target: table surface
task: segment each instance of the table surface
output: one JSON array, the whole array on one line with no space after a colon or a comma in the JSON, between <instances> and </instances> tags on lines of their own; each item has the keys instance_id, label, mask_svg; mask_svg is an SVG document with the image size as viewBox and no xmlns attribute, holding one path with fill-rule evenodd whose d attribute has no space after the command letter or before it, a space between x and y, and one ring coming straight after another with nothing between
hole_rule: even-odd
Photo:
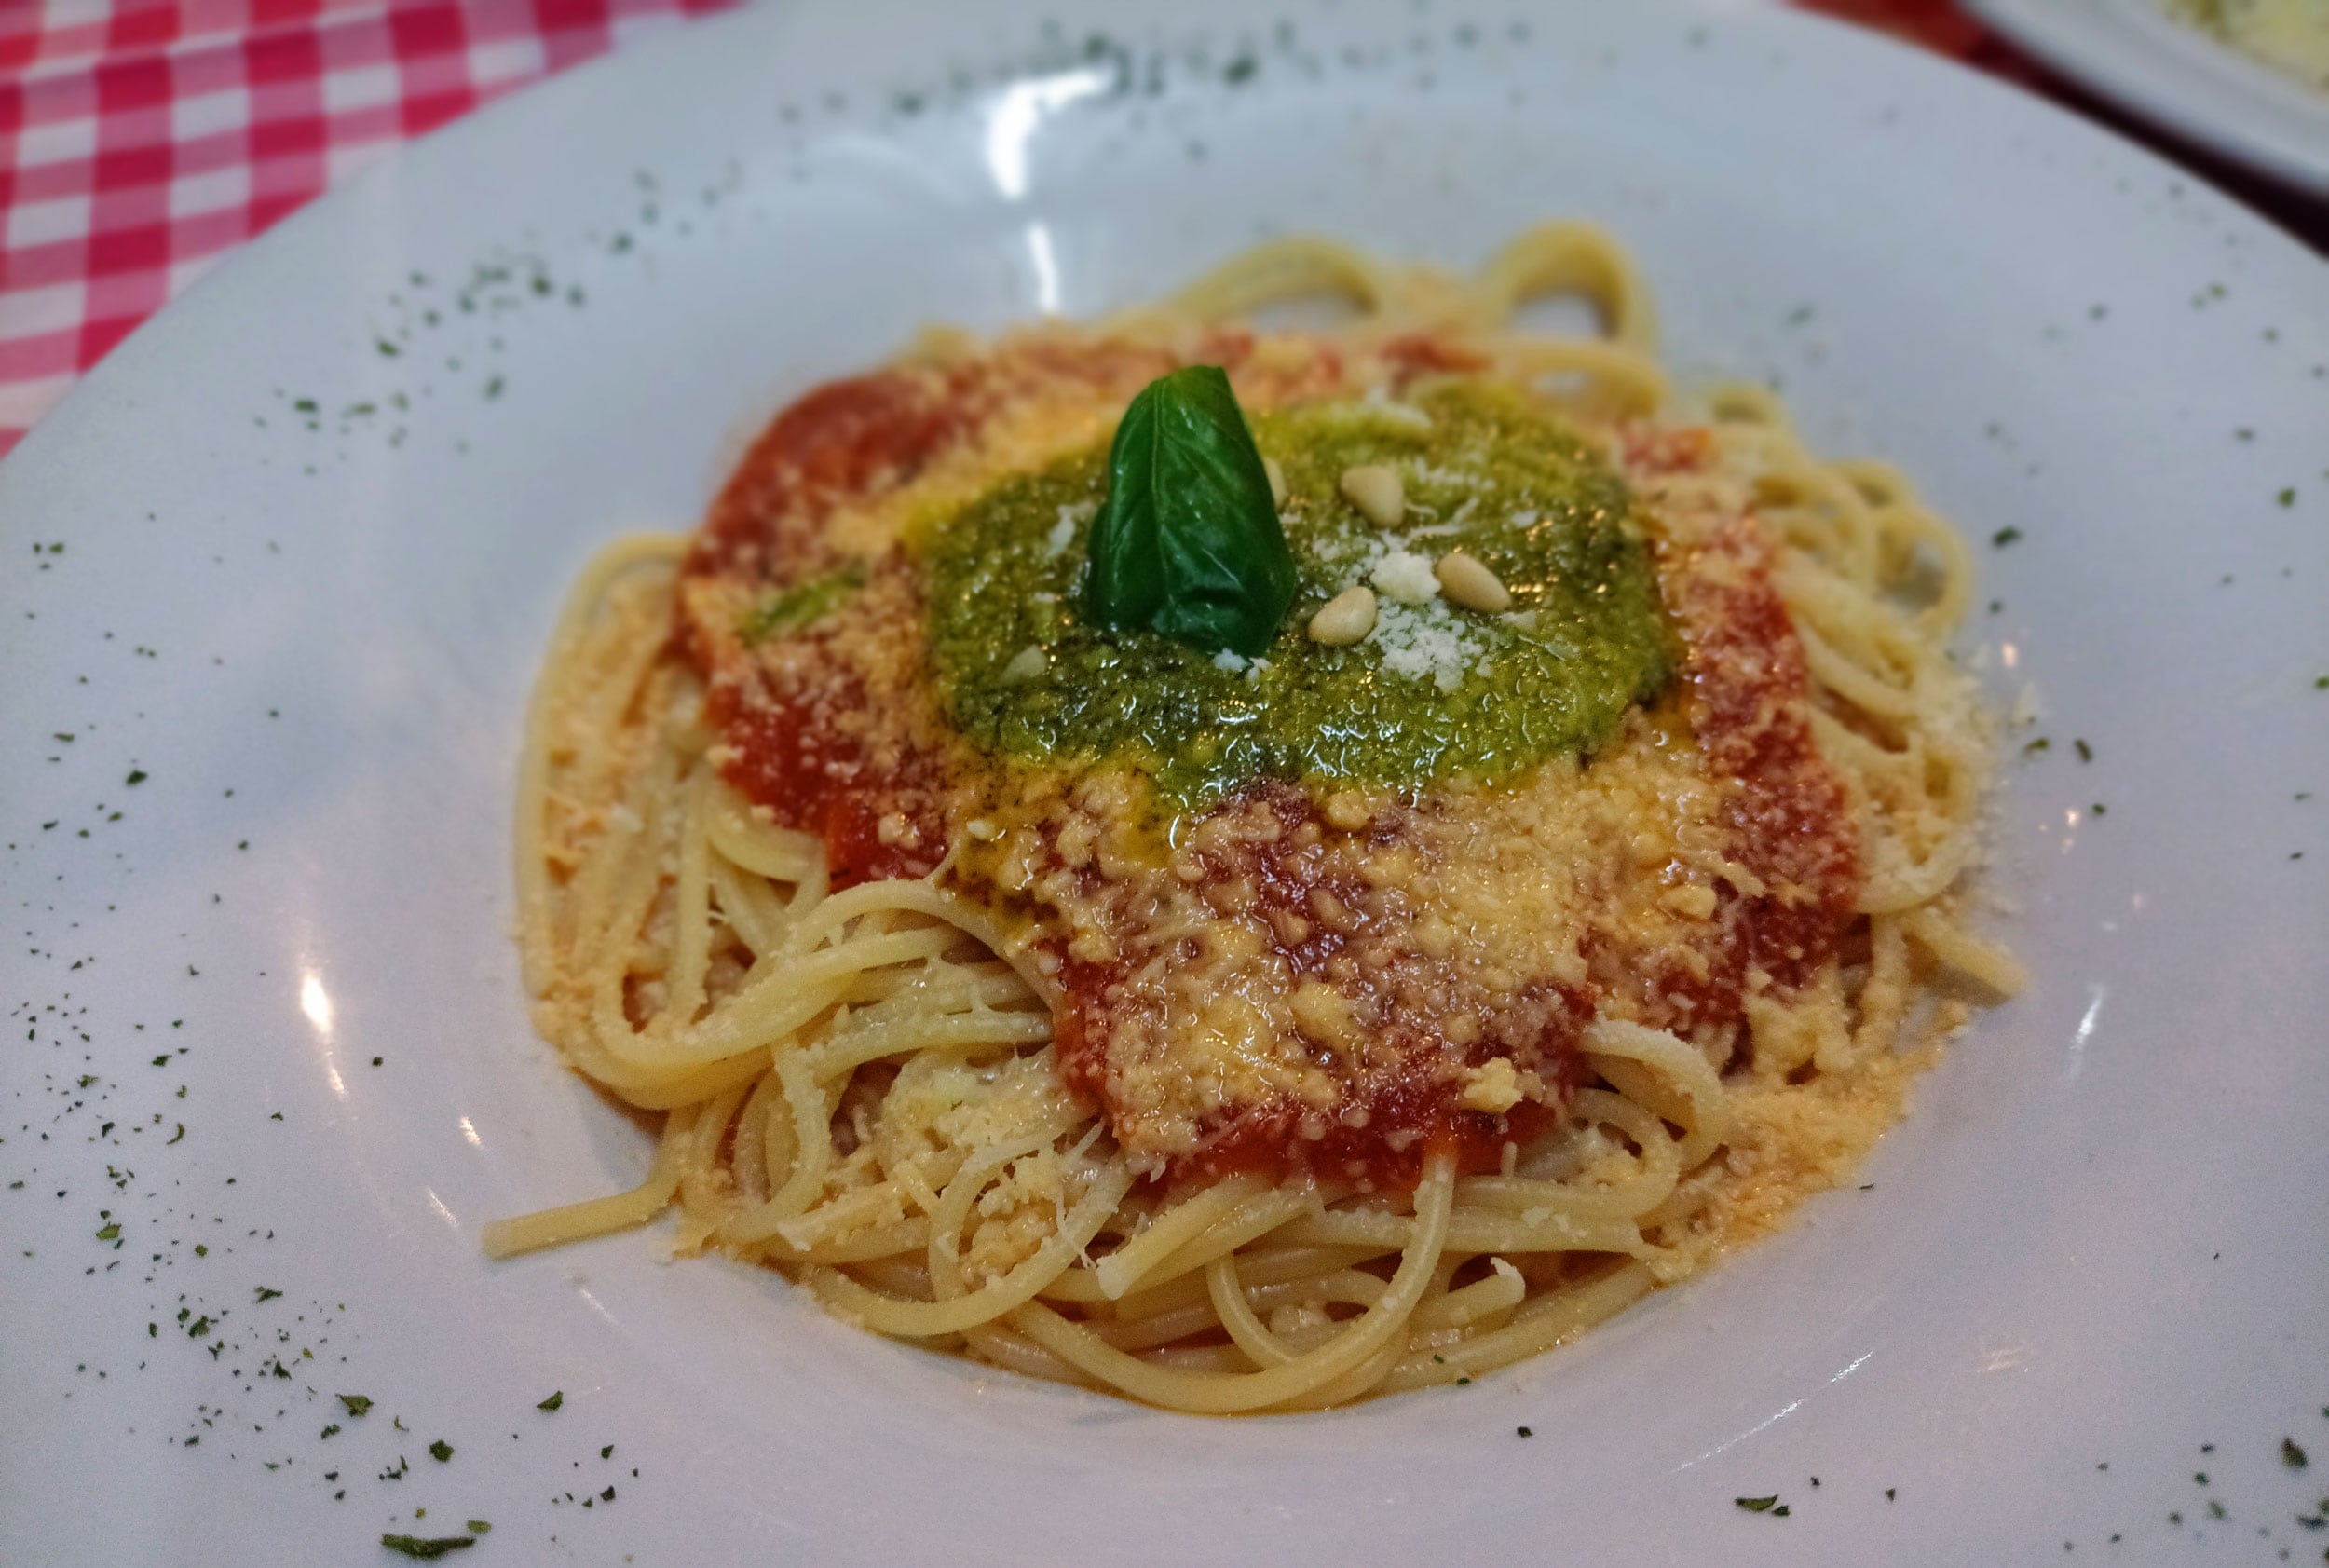
<instances>
[{"instance_id":1,"label":"table surface","mask_svg":"<svg viewBox=\"0 0 2329 1568\"><path fill-rule=\"evenodd\" d=\"M203 272L303 204L389 155L397 145L549 75L740 0L0 0L0 456L122 338ZM1804 7L1880 29L2049 95L2176 158L2327 252L2329 210L2160 137L2049 75L1946 0L1794 0Z\"/></svg>"}]
</instances>

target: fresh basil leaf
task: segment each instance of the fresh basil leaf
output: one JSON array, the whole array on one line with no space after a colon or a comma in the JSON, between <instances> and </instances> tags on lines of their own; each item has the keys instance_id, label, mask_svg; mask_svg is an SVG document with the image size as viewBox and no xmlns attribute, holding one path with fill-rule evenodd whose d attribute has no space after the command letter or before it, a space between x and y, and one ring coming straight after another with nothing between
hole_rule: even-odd
<instances>
[{"instance_id":1,"label":"fresh basil leaf","mask_svg":"<svg viewBox=\"0 0 2329 1568\"><path fill-rule=\"evenodd\" d=\"M1086 619L1107 627L1150 629L1205 651L1257 656L1271 647L1296 593L1297 576L1260 456L1222 369L1192 365L1158 378L1133 399L1117 429L1110 455L1110 494L1092 524L1082 606Z\"/></svg>"},{"instance_id":2,"label":"fresh basil leaf","mask_svg":"<svg viewBox=\"0 0 2329 1568\"><path fill-rule=\"evenodd\" d=\"M754 646L770 637L792 635L822 619L865 581L863 564L851 562L835 570L775 594L755 608L739 625L739 633L746 646Z\"/></svg>"}]
</instances>

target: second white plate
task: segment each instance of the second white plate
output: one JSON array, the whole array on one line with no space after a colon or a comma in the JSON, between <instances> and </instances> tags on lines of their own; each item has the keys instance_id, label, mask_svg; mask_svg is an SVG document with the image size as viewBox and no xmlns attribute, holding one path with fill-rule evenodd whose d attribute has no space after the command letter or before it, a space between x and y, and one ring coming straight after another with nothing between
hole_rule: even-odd
<instances>
[{"instance_id":1,"label":"second white plate","mask_svg":"<svg viewBox=\"0 0 2329 1568\"><path fill-rule=\"evenodd\" d=\"M1966 7L2050 65L2129 110L2229 160L2253 167L2317 198L2329 198L2329 93L2315 92L2165 13L2161 0L1962 0Z\"/></svg>"}]
</instances>

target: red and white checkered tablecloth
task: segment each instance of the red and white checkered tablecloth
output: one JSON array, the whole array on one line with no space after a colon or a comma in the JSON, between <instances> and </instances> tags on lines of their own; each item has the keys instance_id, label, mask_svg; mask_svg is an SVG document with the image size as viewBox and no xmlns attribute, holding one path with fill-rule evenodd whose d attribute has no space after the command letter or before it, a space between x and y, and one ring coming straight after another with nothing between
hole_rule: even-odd
<instances>
[{"instance_id":1,"label":"red and white checkered tablecloth","mask_svg":"<svg viewBox=\"0 0 2329 1568\"><path fill-rule=\"evenodd\" d=\"M687 18L726 8L740 0L0 0L0 456L117 342L208 267L299 206L417 136L528 82ZM1947 0L1794 0L1899 32L1944 51L1973 57L1985 39Z\"/></svg>"},{"instance_id":2,"label":"red and white checkered tablecloth","mask_svg":"<svg viewBox=\"0 0 2329 1568\"><path fill-rule=\"evenodd\" d=\"M740 0L0 0L0 456L101 357L203 270L294 209L415 137L528 82L688 18L727 8ZM1874 27L2050 92L2086 112L2112 116L2048 79L1949 0L1787 0L1800 6ZM2329 251L2329 212L2203 162L2200 167Z\"/></svg>"},{"instance_id":3,"label":"red and white checkered tablecloth","mask_svg":"<svg viewBox=\"0 0 2329 1568\"><path fill-rule=\"evenodd\" d=\"M0 0L0 456L102 355L202 271L293 210L414 138L530 81L734 0Z\"/></svg>"}]
</instances>

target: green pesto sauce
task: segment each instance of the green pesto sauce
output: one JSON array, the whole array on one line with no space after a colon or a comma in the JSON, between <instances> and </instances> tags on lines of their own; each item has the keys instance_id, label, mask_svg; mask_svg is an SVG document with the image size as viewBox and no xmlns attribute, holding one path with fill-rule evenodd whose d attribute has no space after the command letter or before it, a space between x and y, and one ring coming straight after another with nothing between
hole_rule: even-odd
<instances>
[{"instance_id":1,"label":"green pesto sauce","mask_svg":"<svg viewBox=\"0 0 2329 1568\"><path fill-rule=\"evenodd\" d=\"M1265 414L1252 421L1260 449L1282 466L1288 493L1284 522L1301 588L1273 648L1255 666L1202 653L1154 633L1095 628L1075 613L1091 514L1106 492L1106 445L1001 483L923 537L930 588L929 641L942 702L956 726L986 748L1031 764L1126 760L1152 775L1166 799L1198 808L1256 778L1337 781L1400 788L1463 775L1486 783L1548 757L1595 749L1614 734L1628 706L1658 691L1673 665L1654 573L1623 484L1575 438L1502 389L1464 384L1439 389L1407 409L1360 402ZM1324 648L1307 638L1308 620L1334 594L1370 579L1388 552L1404 550L1430 560L1458 548L1488 565L1513 594L1511 612L1485 616L1436 598L1417 607L1396 602L1379 587L1376 630L1354 648ZM1401 470L1409 510L1399 530L1379 530L1338 494L1340 474L1356 464L1388 464ZM1041 673L1028 674L1029 647L1042 650Z\"/></svg>"}]
</instances>

